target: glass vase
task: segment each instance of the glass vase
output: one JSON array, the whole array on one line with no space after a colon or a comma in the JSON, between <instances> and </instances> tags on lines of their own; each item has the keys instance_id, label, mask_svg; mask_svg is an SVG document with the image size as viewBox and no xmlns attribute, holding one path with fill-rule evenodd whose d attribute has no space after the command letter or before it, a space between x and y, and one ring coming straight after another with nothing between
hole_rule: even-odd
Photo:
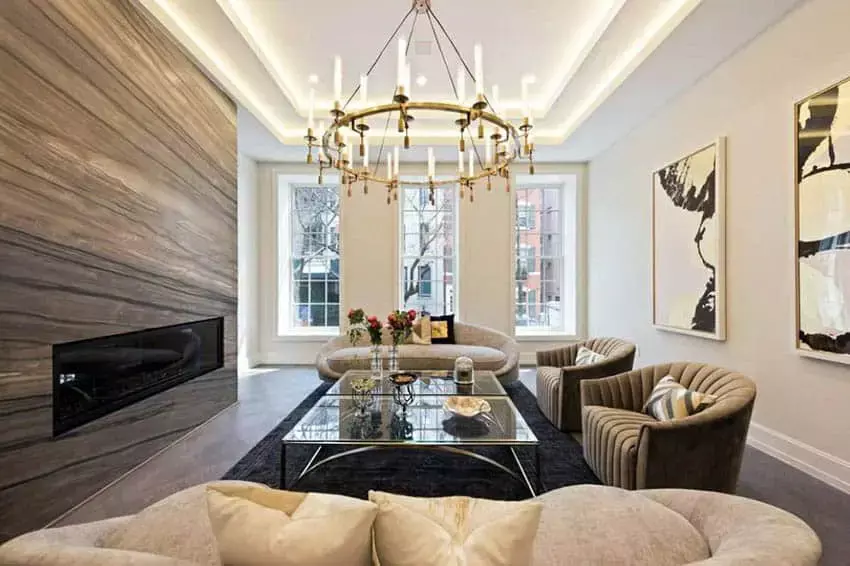
<instances>
[{"instance_id":1,"label":"glass vase","mask_svg":"<svg viewBox=\"0 0 850 566\"><path fill-rule=\"evenodd\" d=\"M398 346L397 344L392 344L389 349L388 370L390 373L399 371Z\"/></svg>"},{"instance_id":2,"label":"glass vase","mask_svg":"<svg viewBox=\"0 0 850 566\"><path fill-rule=\"evenodd\" d=\"M370 367L372 376L382 377L383 366L381 356L380 345L374 345L371 347L370 358Z\"/></svg>"}]
</instances>

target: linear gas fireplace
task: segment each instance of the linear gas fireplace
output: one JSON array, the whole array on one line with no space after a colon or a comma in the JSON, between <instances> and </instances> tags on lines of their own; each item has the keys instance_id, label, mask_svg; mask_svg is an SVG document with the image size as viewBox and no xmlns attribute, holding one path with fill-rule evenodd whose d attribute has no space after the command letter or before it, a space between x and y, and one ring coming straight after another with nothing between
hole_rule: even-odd
<instances>
[{"instance_id":1,"label":"linear gas fireplace","mask_svg":"<svg viewBox=\"0 0 850 566\"><path fill-rule=\"evenodd\" d=\"M53 435L58 435L117 410L223 366L223 317L195 322L53 345Z\"/></svg>"}]
</instances>

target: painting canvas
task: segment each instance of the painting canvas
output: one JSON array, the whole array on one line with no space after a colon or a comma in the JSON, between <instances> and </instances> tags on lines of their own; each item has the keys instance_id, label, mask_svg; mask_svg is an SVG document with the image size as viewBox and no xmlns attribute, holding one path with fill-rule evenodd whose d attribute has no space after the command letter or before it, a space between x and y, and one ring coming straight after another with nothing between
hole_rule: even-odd
<instances>
[{"instance_id":1,"label":"painting canvas","mask_svg":"<svg viewBox=\"0 0 850 566\"><path fill-rule=\"evenodd\" d=\"M680 159L656 171L653 177L653 323L656 328L719 340L725 339L724 286L724 243L725 141L722 137L714 143Z\"/></svg>"},{"instance_id":2,"label":"painting canvas","mask_svg":"<svg viewBox=\"0 0 850 566\"><path fill-rule=\"evenodd\" d=\"M824 359L850 363L850 78L804 100L796 105L796 160L797 276L797 348L802 354Z\"/></svg>"}]
</instances>

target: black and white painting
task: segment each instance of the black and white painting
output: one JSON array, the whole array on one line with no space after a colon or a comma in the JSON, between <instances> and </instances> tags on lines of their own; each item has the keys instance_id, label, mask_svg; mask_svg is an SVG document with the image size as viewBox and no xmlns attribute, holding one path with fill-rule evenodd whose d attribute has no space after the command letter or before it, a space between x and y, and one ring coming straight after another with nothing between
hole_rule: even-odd
<instances>
[{"instance_id":1,"label":"black and white painting","mask_svg":"<svg viewBox=\"0 0 850 566\"><path fill-rule=\"evenodd\" d=\"M719 340L725 340L724 285L724 195L725 188L724 161L725 139L721 139L656 171L653 177L653 323L657 328Z\"/></svg>"},{"instance_id":2,"label":"black and white painting","mask_svg":"<svg viewBox=\"0 0 850 566\"><path fill-rule=\"evenodd\" d=\"M797 257L798 324L797 333L797 349L803 354L850 364L850 78L797 104L796 109Z\"/></svg>"}]
</instances>

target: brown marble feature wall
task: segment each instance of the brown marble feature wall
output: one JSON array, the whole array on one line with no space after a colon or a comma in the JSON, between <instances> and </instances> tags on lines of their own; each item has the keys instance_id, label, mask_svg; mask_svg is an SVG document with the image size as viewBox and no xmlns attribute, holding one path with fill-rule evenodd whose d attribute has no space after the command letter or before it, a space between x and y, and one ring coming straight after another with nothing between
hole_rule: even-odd
<instances>
[{"instance_id":1,"label":"brown marble feature wall","mask_svg":"<svg viewBox=\"0 0 850 566\"><path fill-rule=\"evenodd\" d=\"M195 66L163 28L133 0L3 0L0 15L0 363L0 540L45 525L235 401L236 395L236 112L234 103ZM215 317L225 316L225 367L185 383L52 439L51 344Z\"/></svg>"}]
</instances>

